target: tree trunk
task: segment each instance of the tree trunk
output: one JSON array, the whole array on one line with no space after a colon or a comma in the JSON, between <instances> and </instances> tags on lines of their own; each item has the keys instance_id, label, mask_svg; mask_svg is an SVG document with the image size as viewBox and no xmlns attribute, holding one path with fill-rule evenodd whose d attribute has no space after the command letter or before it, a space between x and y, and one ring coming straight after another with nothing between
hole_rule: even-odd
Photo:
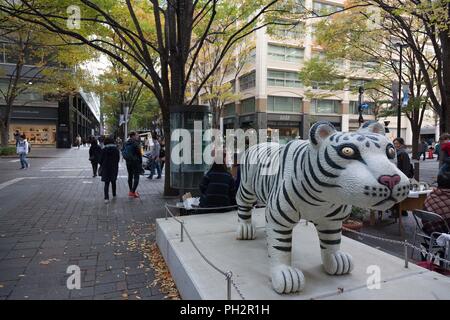
<instances>
[{"instance_id":1,"label":"tree trunk","mask_svg":"<svg viewBox=\"0 0 450 320\"><path fill-rule=\"evenodd\" d=\"M163 110L163 124L165 144L165 161L164 168L165 172L164 183L164 196L176 196L180 194L178 189L171 188L170 183L170 177L171 159L170 161L171 153L171 142L170 119L170 112L167 110Z\"/></svg>"},{"instance_id":2,"label":"tree trunk","mask_svg":"<svg viewBox=\"0 0 450 320\"><path fill-rule=\"evenodd\" d=\"M448 30L445 30L440 33L441 46L442 50L442 79L444 87L444 92L441 92L441 104L440 133L449 133L450 131L450 74L450 34ZM450 3L449 5L449 14L450 12Z\"/></svg>"},{"instance_id":3,"label":"tree trunk","mask_svg":"<svg viewBox=\"0 0 450 320\"><path fill-rule=\"evenodd\" d=\"M6 147L8 146L9 134L9 123L6 124L6 126L2 120L0 124L1 134L1 145L2 147Z\"/></svg>"}]
</instances>

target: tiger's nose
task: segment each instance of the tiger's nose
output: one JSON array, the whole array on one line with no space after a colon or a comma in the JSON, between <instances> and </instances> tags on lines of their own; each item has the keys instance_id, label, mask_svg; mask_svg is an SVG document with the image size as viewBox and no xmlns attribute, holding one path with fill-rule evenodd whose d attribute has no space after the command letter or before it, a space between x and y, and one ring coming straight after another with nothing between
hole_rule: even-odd
<instances>
[{"instance_id":1,"label":"tiger's nose","mask_svg":"<svg viewBox=\"0 0 450 320\"><path fill-rule=\"evenodd\" d=\"M393 176L387 175L382 175L384 176L380 176L378 180L380 184L387 186L388 188L392 190L394 187L396 185L400 183L401 179L399 175L391 175Z\"/></svg>"}]
</instances>

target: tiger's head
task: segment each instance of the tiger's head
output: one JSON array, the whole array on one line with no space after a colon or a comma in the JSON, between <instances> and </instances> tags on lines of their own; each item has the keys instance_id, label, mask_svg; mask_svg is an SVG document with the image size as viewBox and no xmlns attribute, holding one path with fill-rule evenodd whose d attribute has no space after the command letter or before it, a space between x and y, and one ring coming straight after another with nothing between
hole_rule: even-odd
<instances>
[{"instance_id":1,"label":"tiger's head","mask_svg":"<svg viewBox=\"0 0 450 320\"><path fill-rule=\"evenodd\" d=\"M325 195L327 201L339 204L347 204L370 209L385 210L406 198L409 192L409 179L396 167L396 151L392 143L386 138L384 126L374 120L364 123L358 131L347 133L337 132L332 123L321 121L316 123L311 127L309 136L310 144L310 154L308 167L309 175L321 189L321 196Z\"/></svg>"}]
</instances>

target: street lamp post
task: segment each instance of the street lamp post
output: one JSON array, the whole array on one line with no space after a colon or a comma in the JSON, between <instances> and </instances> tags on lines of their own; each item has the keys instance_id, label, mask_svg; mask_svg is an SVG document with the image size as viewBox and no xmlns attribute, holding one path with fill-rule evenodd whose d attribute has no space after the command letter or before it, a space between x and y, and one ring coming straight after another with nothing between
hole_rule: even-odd
<instances>
[{"instance_id":1,"label":"street lamp post","mask_svg":"<svg viewBox=\"0 0 450 320\"><path fill-rule=\"evenodd\" d=\"M359 89L358 107L359 119L358 118L359 126L361 126L364 121L362 114L363 97L364 91L364 87L360 86Z\"/></svg>"},{"instance_id":2,"label":"street lamp post","mask_svg":"<svg viewBox=\"0 0 450 320\"><path fill-rule=\"evenodd\" d=\"M402 49L408 47L408 44L396 43L395 46L400 48L399 49L399 54L400 52L399 61L399 77L398 100L397 121L397 138L401 137L401 111L402 103L401 99L402 89L401 91L402 85L402 73L403 53Z\"/></svg>"}]
</instances>

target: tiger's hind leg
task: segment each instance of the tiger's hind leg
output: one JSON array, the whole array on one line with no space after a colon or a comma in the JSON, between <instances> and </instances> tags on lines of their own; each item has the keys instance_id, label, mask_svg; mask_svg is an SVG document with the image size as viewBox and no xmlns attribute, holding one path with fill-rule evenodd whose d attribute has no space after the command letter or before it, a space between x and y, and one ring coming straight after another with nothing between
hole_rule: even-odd
<instances>
[{"instance_id":1,"label":"tiger's hind leg","mask_svg":"<svg viewBox=\"0 0 450 320\"><path fill-rule=\"evenodd\" d=\"M253 205L256 201L256 196L253 191L245 187L243 183L241 183L236 196L236 200L238 207L238 220L239 224L237 229L237 233L236 235L238 240L251 240L255 239L256 233L256 229L251 220Z\"/></svg>"},{"instance_id":2,"label":"tiger's hind leg","mask_svg":"<svg viewBox=\"0 0 450 320\"><path fill-rule=\"evenodd\" d=\"M271 279L274 290L279 293L293 293L303 290L305 283L305 279L302 271L292 266L291 265L292 243L292 232L294 224L287 225L274 220L276 215L277 214L270 214L270 209L266 207L266 216L268 219L266 225L267 242L268 246L270 265Z\"/></svg>"}]
</instances>

